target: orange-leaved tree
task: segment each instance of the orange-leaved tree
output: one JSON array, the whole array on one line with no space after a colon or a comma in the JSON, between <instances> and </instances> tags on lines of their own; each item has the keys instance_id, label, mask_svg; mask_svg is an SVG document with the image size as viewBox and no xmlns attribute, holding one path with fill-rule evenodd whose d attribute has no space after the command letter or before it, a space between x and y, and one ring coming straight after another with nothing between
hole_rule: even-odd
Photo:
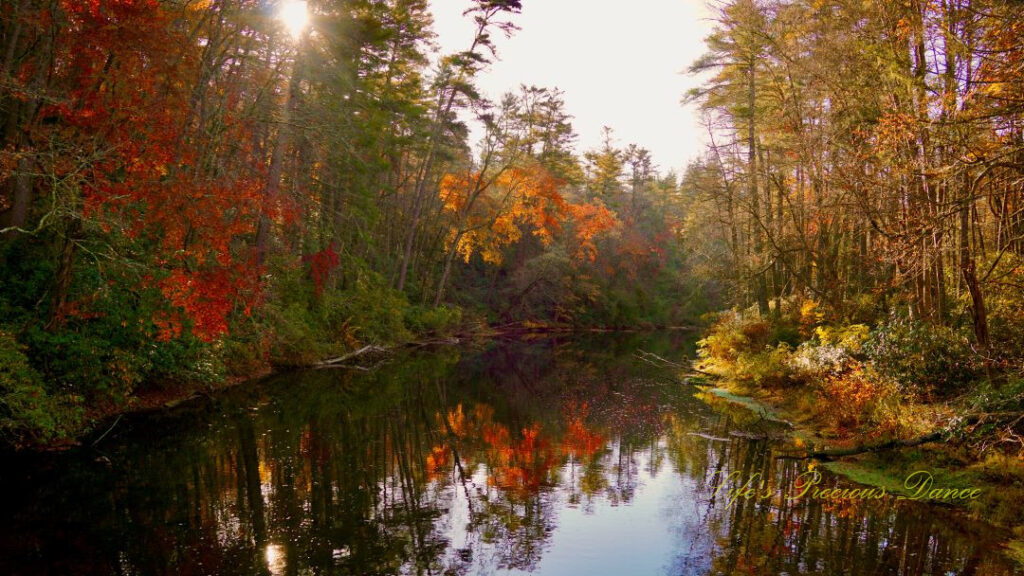
<instances>
[{"instance_id":1,"label":"orange-leaved tree","mask_svg":"<svg viewBox=\"0 0 1024 576\"><path fill-rule=\"evenodd\" d=\"M444 176L441 181L440 193L444 212L452 218L447 240L448 250L435 302L440 304L455 256L459 255L467 262L477 252L487 263L500 264L503 258L502 248L519 241L526 227L545 244L549 244L559 231L569 211L569 204L561 194L562 182L536 163L522 166L505 168L494 174L469 170Z\"/></svg>"}]
</instances>

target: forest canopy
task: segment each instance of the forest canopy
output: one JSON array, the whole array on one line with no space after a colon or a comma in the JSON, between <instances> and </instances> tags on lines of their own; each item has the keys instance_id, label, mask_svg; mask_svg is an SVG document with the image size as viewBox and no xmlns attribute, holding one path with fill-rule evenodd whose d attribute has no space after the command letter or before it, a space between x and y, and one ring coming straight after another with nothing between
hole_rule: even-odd
<instances>
[{"instance_id":1,"label":"forest canopy","mask_svg":"<svg viewBox=\"0 0 1024 576\"><path fill-rule=\"evenodd\" d=\"M681 98L704 114L710 146L681 176L658 167L641 143L621 144L607 127L600 146L580 152L564 93L556 86L522 85L492 100L477 85L499 54L496 38L517 33L518 0L472 0L463 15L473 26L460 51L438 51L428 0L13 0L0 6L0 386L0 434L15 445L73 436L102 416L150 397L259 373L269 367L305 366L365 345L490 329L671 327L699 323L704 313L733 307L726 316L703 316L725 333L764 321L770 325L741 336L761 355L780 346L826 345L850 326L861 326L879 342L874 358L898 371L899 354L943 355L963 378L949 386L907 375L923 393L949 393L981 374L999 387L1020 373L1024 318L1024 5L1006 0L916 0L900 3L854 0L733 0L712 5L716 20L703 59L678 64L704 83ZM734 362L740 345L721 349Z\"/></svg>"},{"instance_id":2,"label":"forest canopy","mask_svg":"<svg viewBox=\"0 0 1024 576\"><path fill-rule=\"evenodd\" d=\"M324 0L270 3L262 0L17 0L0 6L0 355L0 430L11 442L44 441L74 433L102 414L132 405L148 394L258 373L267 366L305 366L365 343L389 343L487 325L598 326L671 325L692 319L697 292L684 284L685 256L676 238L682 210L676 177L658 174L647 151L638 145L620 146L608 130L603 148L578 155L572 121L559 88L523 85L492 102L475 85L498 54L494 39L515 33L520 1L475 0L463 15L475 26L462 51L438 52L427 0Z\"/></svg>"}]
</instances>

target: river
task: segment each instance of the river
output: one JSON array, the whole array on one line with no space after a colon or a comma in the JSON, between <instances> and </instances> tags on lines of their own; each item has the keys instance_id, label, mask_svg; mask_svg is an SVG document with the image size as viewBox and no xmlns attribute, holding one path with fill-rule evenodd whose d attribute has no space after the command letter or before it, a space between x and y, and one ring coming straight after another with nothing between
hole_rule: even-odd
<instances>
[{"instance_id":1,"label":"river","mask_svg":"<svg viewBox=\"0 0 1024 576\"><path fill-rule=\"evenodd\" d=\"M641 575L999 575L1024 574L1000 549L1009 534L941 505L894 499L797 498L809 476L806 461L772 459L769 449L778 427L737 406L708 398L633 355L638 348L675 358L694 353L694 335L684 332L497 341L480 346L446 347L401 352L379 365L292 373L224 391L171 412L125 417L99 444L63 453L6 456L0 467L0 574L149 575L450 574ZM728 491L752 478L767 480L754 497ZM817 488L854 486L823 471Z\"/></svg>"}]
</instances>

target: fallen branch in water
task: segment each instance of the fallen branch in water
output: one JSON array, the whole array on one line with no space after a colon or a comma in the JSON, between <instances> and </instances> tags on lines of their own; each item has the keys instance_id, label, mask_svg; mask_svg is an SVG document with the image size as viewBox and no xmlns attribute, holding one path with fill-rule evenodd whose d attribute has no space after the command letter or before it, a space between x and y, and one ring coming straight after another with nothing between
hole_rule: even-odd
<instances>
[{"instance_id":1,"label":"fallen branch in water","mask_svg":"<svg viewBox=\"0 0 1024 576\"><path fill-rule=\"evenodd\" d=\"M116 419L110 427L100 436L96 440L92 442L91 446L94 447L110 433L122 419L123 414L119 414Z\"/></svg>"},{"instance_id":2,"label":"fallen branch in water","mask_svg":"<svg viewBox=\"0 0 1024 576\"><path fill-rule=\"evenodd\" d=\"M456 337L451 337L449 338L445 338L413 342L405 345L410 348L418 348L430 346L448 346L459 345L462 341Z\"/></svg>"},{"instance_id":3,"label":"fallen branch in water","mask_svg":"<svg viewBox=\"0 0 1024 576\"><path fill-rule=\"evenodd\" d=\"M355 351L336 358L325 360L314 365L317 367L331 367L342 363L365 354L374 352L381 353L387 352L390 348L374 345L367 345Z\"/></svg>"},{"instance_id":4,"label":"fallen branch in water","mask_svg":"<svg viewBox=\"0 0 1024 576\"><path fill-rule=\"evenodd\" d=\"M687 367L659 356L650 352L638 349L634 356L640 360L660 367L667 366L682 369L687 369Z\"/></svg>"},{"instance_id":5,"label":"fallen branch in water","mask_svg":"<svg viewBox=\"0 0 1024 576\"><path fill-rule=\"evenodd\" d=\"M664 358L653 353L638 349L634 355L638 359L647 363L660 367L671 367L688 371L687 377L697 376L706 377L714 377L715 375L691 366L683 365Z\"/></svg>"}]
</instances>

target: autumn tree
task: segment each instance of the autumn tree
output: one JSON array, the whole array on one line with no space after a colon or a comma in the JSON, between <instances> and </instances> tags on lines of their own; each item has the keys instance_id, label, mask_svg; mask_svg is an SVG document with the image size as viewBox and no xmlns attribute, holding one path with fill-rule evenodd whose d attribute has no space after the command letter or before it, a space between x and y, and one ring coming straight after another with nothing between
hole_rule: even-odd
<instances>
[{"instance_id":1,"label":"autumn tree","mask_svg":"<svg viewBox=\"0 0 1024 576\"><path fill-rule=\"evenodd\" d=\"M487 66L496 55L496 49L491 36L496 30L509 36L517 27L507 18L521 11L521 3L517 0L475 0L474 5L463 14L472 18L476 27L470 47L465 51L450 55L443 59L434 82L436 95L426 147L412 192L412 204L410 218L396 284L398 291L404 290L429 184L434 176L434 165L439 148L451 124L451 116L459 107L471 104L478 97L472 83L475 75Z\"/></svg>"},{"instance_id":2,"label":"autumn tree","mask_svg":"<svg viewBox=\"0 0 1024 576\"><path fill-rule=\"evenodd\" d=\"M1011 2L912 2L899 5L843 1L807 3L779 0L767 2L731 2L720 7L717 29L709 40L710 55L693 66L692 71L713 73L702 88L691 94L710 114L712 144L705 158L691 167L684 185L693 212L709 216L691 231L690 241L710 254L728 246L732 259L750 280L736 300L743 305L750 294L764 313L767 299L777 311L783 297L810 297L826 304L832 317L868 319L897 312L933 326L956 326L966 314L976 350L990 361L992 296L1001 304L999 325L1018 323L1020 315L1004 291L1008 278L1018 278L1016 194L1008 184L1019 176L1019 108L1016 96L1019 28L1008 23L1022 8Z\"/></svg>"}]
</instances>

